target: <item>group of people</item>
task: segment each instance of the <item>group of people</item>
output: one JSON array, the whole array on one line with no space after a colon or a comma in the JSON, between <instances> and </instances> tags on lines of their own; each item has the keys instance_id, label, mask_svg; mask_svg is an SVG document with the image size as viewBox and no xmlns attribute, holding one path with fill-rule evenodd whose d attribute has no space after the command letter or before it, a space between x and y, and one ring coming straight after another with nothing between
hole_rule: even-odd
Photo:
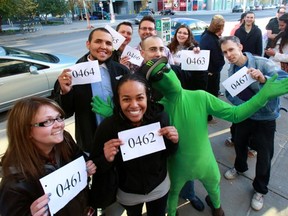
<instances>
[{"instance_id":1,"label":"group of people","mask_svg":"<svg viewBox=\"0 0 288 216\"><path fill-rule=\"evenodd\" d=\"M195 194L193 181L198 179L209 193L205 199L214 216L224 216L220 198L220 172L209 141L207 124L214 116L236 123L234 137L236 156L234 167L224 174L225 178L232 180L247 170L247 145L249 137L253 137L253 143L257 151L256 175L253 184L255 192L251 202L252 209L259 210L263 207L263 195L267 193L272 159L276 120L279 116L279 96L288 93L288 75L271 61L245 52L240 38L254 29L250 15L245 20L239 30L239 38L235 36L222 37L225 21L221 15L215 15L212 19L209 27L203 34L200 43L195 40L191 31L187 26L181 25L177 30L171 43L166 47L161 38L156 35L155 20L149 16L143 18L140 22L138 31L141 41L137 47L144 60L141 66L130 64L128 56L121 57L124 48L131 40L133 29L129 22L120 23L115 29L125 37L125 41L117 51L113 50L113 38L106 28L97 28L90 32L86 45L89 52L79 59L76 63L98 60L102 82L92 83L72 86L72 77L68 68L59 75L55 88L58 92L57 103L50 99L33 97L18 102L9 113L7 127L8 147L1 161L3 169L3 177L0 187L0 212L1 216L12 215L49 215L48 207L50 194L45 194L40 184L39 179L81 156L85 157L88 176L87 187L83 190L55 215L97 215L97 210L93 214L91 209L101 208L106 216L119 216L125 209L128 216L140 216L145 202L148 216L164 216L168 209L168 216L176 216L179 196L190 201L192 206L202 212L205 206ZM160 122L160 127L156 133L164 138L165 149L126 161L123 160L121 145L125 142L118 137L119 132L146 126ZM227 103L218 98L220 75L224 62L224 55L231 64L228 74L232 75L245 66L249 68L247 72L256 81L234 98L227 93L227 98L233 105ZM181 69L177 56L181 50L193 50L196 54L202 50L210 50L210 59L208 71L187 71ZM75 142L69 133L64 130L64 119L75 115ZM136 142L141 145L141 138Z\"/></svg>"}]
</instances>

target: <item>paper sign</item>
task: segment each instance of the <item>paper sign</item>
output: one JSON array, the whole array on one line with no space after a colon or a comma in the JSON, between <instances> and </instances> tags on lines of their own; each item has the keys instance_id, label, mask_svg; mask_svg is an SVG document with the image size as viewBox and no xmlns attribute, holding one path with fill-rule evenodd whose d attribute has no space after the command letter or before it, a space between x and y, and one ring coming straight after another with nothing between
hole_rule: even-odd
<instances>
[{"instance_id":1,"label":"paper sign","mask_svg":"<svg viewBox=\"0 0 288 216\"><path fill-rule=\"evenodd\" d=\"M204 71L208 69L210 57L210 50L201 50L200 52L196 54L193 50L182 50L181 53L181 69L184 70L200 71Z\"/></svg>"},{"instance_id":2,"label":"paper sign","mask_svg":"<svg viewBox=\"0 0 288 216\"><path fill-rule=\"evenodd\" d=\"M74 66L70 67L71 71L70 73L72 77L72 85L86 84L91 83L97 82L101 82L101 76L98 62L96 59L95 61L91 61L75 64Z\"/></svg>"},{"instance_id":3,"label":"paper sign","mask_svg":"<svg viewBox=\"0 0 288 216\"><path fill-rule=\"evenodd\" d=\"M126 38L119 33L110 26L108 25L106 25L105 28L106 29L109 31L112 36L113 40L113 48L116 50L120 49L119 48L125 40Z\"/></svg>"},{"instance_id":4,"label":"paper sign","mask_svg":"<svg viewBox=\"0 0 288 216\"><path fill-rule=\"evenodd\" d=\"M82 156L59 169L44 177L39 180L41 184L45 193L51 193L50 199L49 203L48 203L51 215L55 214L57 212L61 209L72 199L81 191L87 186L87 177L86 164L84 158Z\"/></svg>"},{"instance_id":5,"label":"paper sign","mask_svg":"<svg viewBox=\"0 0 288 216\"><path fill-rule=\"evenodd\" d=\"M118 133L118 137L124 142L124 144L120 146L123 161L127 161L136 158L156 152L166 149L166 147L164 141L163 136L160 136L158 132L160 129L160 123L158 122L156 123L150 124L145 126L139 127L132 129L124 131Z\"/></svg>"},{"instance_id":6,"label":"paper sign","mask_svg":"<svg viewBox=\"0 0 288 216\"><path fill-rule=\"evenodd\" d=\"M125 48L122 53L121 58L127 56L130 58L129 61L130 62L135 65L141 66L143 62L144 58L141 56L140 51L127 45L126 44Z\"/></svg>"},{"instance_id":7,"label":"paper sign","mask_svg":"<svg viewBox=\"0 0 288 216\"><path fill-rule=\"evenodd\" d=\"M225 88L230 94L233 97L241 92L245 89L251 84L256 81L256 80L252 78L250 74L247 74L248 67L244 67L242 68L234 74L224 81L223 80L222 84Z\"/></svg>"}]
</instances>

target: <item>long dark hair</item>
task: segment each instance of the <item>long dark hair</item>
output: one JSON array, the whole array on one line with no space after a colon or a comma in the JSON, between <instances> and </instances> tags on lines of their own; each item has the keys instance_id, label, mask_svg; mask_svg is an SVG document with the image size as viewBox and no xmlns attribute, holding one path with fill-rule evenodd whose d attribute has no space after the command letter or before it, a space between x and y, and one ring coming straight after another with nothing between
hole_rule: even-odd
<instances>
[{"instance_id":1,"label":"long dark hair","mask_svg":"<svg viewBox=\"0 0 288 216\"><path fill-rule=\"evenodd\" d=\"M285 30L280 32L274 39L271 46L273 49L276 45L278 40L281 38L281 41L279 46L279 50L282 50L284 46L288 43L288 13L283 14L280 18L279 16L279 21L281 21L285 22L286 25Z\"/></svg>"},{"instance_id":2,"label":"long dark hair","mask_svg":"<svg viewBox=\"0 0 288 216\"><path fill-rule=\"evenodd\" d=\"M143 121L148 120L148 121L154 118L155 108L159 105L154 102L153 101L151 93L151 88L149 84L145 78L141 75L137 73L133 73L135 74L127 74L122 77L119 81L117 87L117 92L114 96L113 98L114 104L114 114L119 117L123 119L128 120L123 113L121 109L120 103L119 92L120 87L125 83L129 81L135 81L141 83L145 88L147 100L147 109L143 117Z\"/></svg>"},{"instance_id":3,"label":"long dark hair","mask_svg":"<svg viewBox=\"0 0 288 216\"><path fill-rule=\"evenodd\" d=\"M187 29L188 33L188 37L184 44L185 47L193 49L193 47L198 46L198 42L195 39L193 34L190 29L187 25L182 24L182 25L179 26L175 32L174 37L173 37L171 42L167 47L170 49L171 53L175 53L177 52L177 48L179 44L179 41L177 39L177 34L180 29L183 28Z\"/></svg>"}]
</instances>

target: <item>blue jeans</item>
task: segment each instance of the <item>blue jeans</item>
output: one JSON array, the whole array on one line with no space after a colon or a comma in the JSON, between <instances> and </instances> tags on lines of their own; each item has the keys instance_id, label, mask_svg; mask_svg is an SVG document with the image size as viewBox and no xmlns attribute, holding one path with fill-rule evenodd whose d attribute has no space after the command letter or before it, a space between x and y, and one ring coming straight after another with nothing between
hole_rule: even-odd
<instances>
[{"instance_id":1,"label":"blue jeans","mask_svg":"<svg viewBox=\"0 0 288 216\"><path fill-rule=\"evenodd\" d=\"M181 190L180 195L181 198L191 200L195 199L194 183L194 181L190 180L191 181L187 181L184 186Z\"/></svg>"}]
</instances>

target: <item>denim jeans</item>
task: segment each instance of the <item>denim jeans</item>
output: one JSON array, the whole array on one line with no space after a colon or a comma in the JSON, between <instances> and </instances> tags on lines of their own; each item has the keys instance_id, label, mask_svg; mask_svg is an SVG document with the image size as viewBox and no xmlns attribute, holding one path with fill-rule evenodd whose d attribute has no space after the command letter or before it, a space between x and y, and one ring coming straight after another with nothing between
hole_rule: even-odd
<instances>
[{"instance_id":1,"label":"denim jeans","mask_svg":"<svg viewBox=\"0 0 288 216\"><path fill-rule=\"evenodd\" d=\"M194 181L187 181L184 186L181 190L180 195L181 198L191 200L195 199L194 183Z\"/></svg>"}]
</instances>

